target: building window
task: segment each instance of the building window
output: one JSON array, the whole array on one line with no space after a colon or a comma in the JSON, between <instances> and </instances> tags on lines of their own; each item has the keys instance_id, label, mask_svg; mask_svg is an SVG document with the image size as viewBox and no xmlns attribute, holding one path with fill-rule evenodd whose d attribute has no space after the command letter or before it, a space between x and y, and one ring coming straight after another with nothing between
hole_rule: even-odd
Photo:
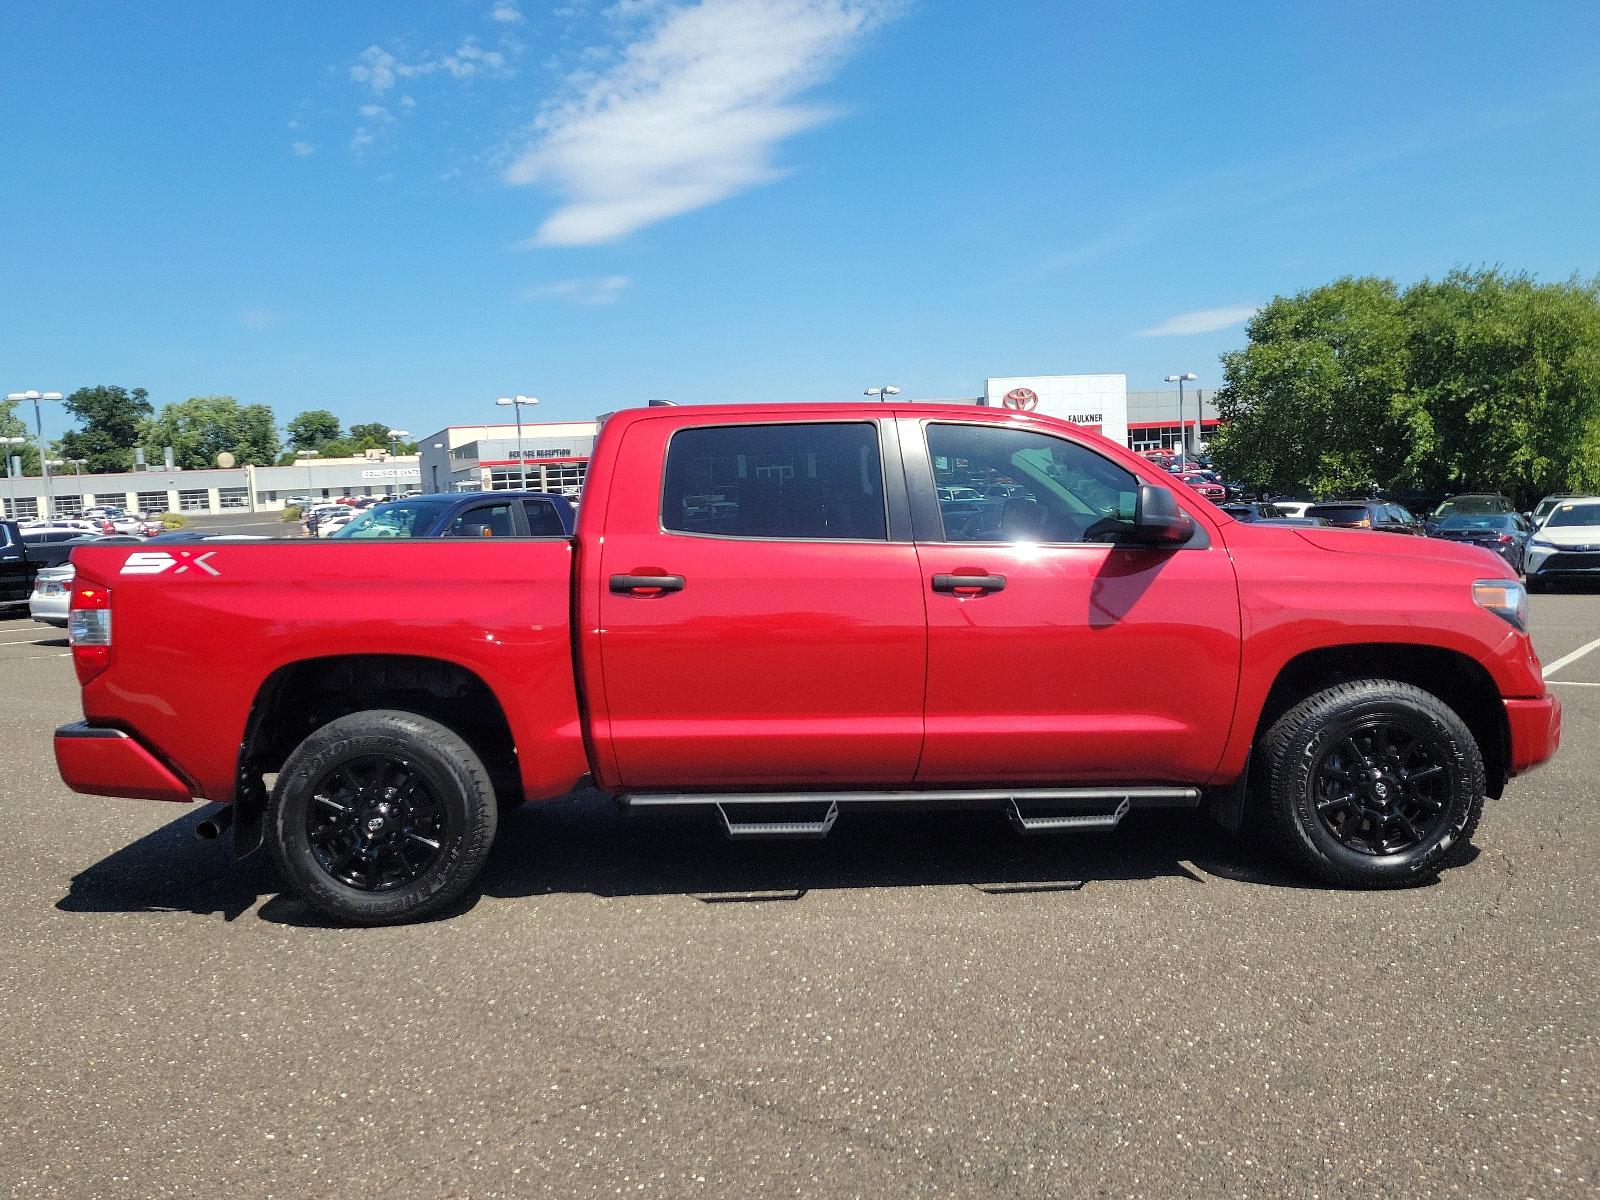
<instances>
[{"instance_id":1,"label":"building window","mask_svg":"<svg viewBox=\"0 0 1600 1200\"><path fill-rule=\"evenodd\" d=\"M39 515L39 504L37 498L29 497L18 497L11 506L11 514L14 519L21 520L33 520Z\"/></svg>"},{"instance_id":2,"label":"building window","mask_svg":"<svg viewBox=\"0 0 1600 1200\"><path fill-rule=\"evenodd\" d=\"M578 463L554 465L543 467L544 477L541 487L543 491L570 496L579 495L584 480L587 462Z\"/></svg>"},{"instance_id":3,"label":"building window","mask_svg":"<svg viewBox=\"0 0 1600 1200\"><path fill-rule=\"evenodd\" d=\"M243 487L229 487L219 489L219 500L220 508L224 510L235 509L244 509L248 507L248 489Z\"/></svg>"},{"instance_id":4,"label":"building window","mask_svg":"<svg viewBox=\"0 0 1600 1200\"><path fill-rule=\"evenodd\" d=\"M1152 426L1130 430L1129 437L1129 447L1136 451L1164 449L1176 449L1182 438L1182 431L1177 424L1163 426Z\"/></svg>"},{"instance_id":5,"label":"building window","mask_svg":"<svg viewBox=\"0 0 1600 1200\"><path fill-rule=\"evenodd\" d=\"M206 489L187 489L179 491L179 511L186 512L201 512L209 510L209 497Z\"/></svg>"},{"instance_id":6,"label":"building window","mask_svg":"<svg viewBox=\"0 0 1600 1200\"><path fill-rule=\"evenodd\" d=\"M83 497L75 495L56 496L54 503L54 510L58 516L80 516L84 508Z\"/></svg>"},{"instance_id":7,"label":"building window","mask_svg":"<svg viewBox=\"0 0 1600 1200\"><path fill-rule=\"evenodd\" d=\"M168 493L164 491L142 491L137 493L137 501L139 512L146 514L160 514L168 511Z\"/></svg>"}]
</instances>

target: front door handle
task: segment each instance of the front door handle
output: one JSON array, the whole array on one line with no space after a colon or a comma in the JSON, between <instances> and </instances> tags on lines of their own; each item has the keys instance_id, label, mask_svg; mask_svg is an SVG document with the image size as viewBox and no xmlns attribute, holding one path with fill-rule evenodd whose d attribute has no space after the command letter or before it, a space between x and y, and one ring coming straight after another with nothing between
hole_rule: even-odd
<instances>
[{"instance_id":1,"label":"front door handle","mask_svg":"<svg viewBox=\"0 0 1600 1200\"><path fill-rule=\"evenodd\" d=\"M976 595L1004 590L1006 583L1006 577L1002 575L978 575L938 573L932 576L932 587L934 591L963 595Z\"/></svg>"},{"instance_id":2,"label":"front door handle","mask_svg":"<svg viewBox=\"0 0 1600 1200\"><path fill-rule=\"evenodd\" d=\"M609 581L610 591L614 593L646 596L663 594L682 590L685 583L684 577L680 575L638 575L620 574L611 576Z\"/></svg>"}]
</instances>

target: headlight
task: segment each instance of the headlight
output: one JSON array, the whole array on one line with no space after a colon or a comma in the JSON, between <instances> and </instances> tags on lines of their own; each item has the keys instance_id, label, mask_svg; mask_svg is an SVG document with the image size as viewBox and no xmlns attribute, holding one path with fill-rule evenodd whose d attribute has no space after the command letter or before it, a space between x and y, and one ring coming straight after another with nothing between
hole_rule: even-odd
<instances>
[{"instance_id":1,"label":"headlight","mask_svg":"<svg viewBox=\"0 0 1600 1200\"><path fill-rule=\"evenodd\" d=\"M1472 587L1473 599L1477 605L1494 613L1518 629L1526 632L1528 611L1526 589L1521 582L1496 579L1475 581Z\"/></svg>"},{"instance_id":2,"label":"headlight","mask_svg":"<svg viewBox=\"0 0 1600 1200\"><path fill-rule=\"evenodd\" d=\"M1543 539L1537 536L1533 536L1527 544L1531 547L1545 549L1556 549L1557 547L1555 543Z\"/></svg>"}]
</instances>

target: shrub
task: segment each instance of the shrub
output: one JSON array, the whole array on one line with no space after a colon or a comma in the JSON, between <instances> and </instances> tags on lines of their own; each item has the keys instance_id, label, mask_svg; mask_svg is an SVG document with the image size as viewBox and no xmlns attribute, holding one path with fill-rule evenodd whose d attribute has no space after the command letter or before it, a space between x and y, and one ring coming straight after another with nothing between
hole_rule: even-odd
<instances>
[{"instance_id":1,"label":"shrub","mask_svg":"<svg viewBox=\"0 0 1600 1200\"><path fill-rule=\"evenodd\" d=\"M295 505L286 505L282 511L282 520L285 522L296 522L301 520L303 514L301 506Z\"/></svg>"},{"instance_id":2,"label":"shrub","mask_svg":"<svg viewBox=\"0 0 1600 1200\"><path fill-rule=\"evenodd\" d=\"M189 524L189 518L182 513L168 512L161 515L160 522L164 529L175 530L186 528Z\"/></svg>"}]
</instances>

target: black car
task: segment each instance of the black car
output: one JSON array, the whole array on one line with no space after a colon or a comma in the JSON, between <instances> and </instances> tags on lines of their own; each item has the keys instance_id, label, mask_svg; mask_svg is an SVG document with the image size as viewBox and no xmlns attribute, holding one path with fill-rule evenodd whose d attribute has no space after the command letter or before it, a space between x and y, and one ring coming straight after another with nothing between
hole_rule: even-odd
<instances>
[{"instance_id":1,"label":"black car","mask_svg":"<svg viewBox=\"0 0 1600 1200\"><path fill-rule=\"evenodd\" d=\"M1424 532L1422 524L1408 511L1399 505L1382 500L1345 500L1319 503L1309 507L1304 515L1311 518L1319 518L1336 527L1350 529L1368 529L1377 531L1420 536Z\"/></svg>"},{"instance_id":2,"label":"black car","mask_svg":"<svg viewBox=\"0 0 1600 1200\"><path fill-rule=\"evenodd\" d=\"M1441 539L1463 542L1481 546L1497 553L1519 574L1525 570L1527 541L1532 531L1525 518L1515 513L1499 513L1486 515L1450 514L1431 529L1429 536Z\"/></svg>"},{"instance_id":3,"label":"black car","mask_svg":"<svg viewBox=\"0 0 1600 1200\"><path fill-rule=\"evenodd\" d=\"M0 520L0 608L27 603L33 587L33 580L39 566L32 558L17 523L11 520Z\"/></svg>"},{"instance_id":4,"label":"black car","mask_svg":"<svg viewBox=\"0 0 1600 1200\"><path fill-rule=\"evenodd\" d=\"M575 529L576 511L568 498L554 493L504 491L426 495L383 503L363 512L330 535L330 539L363 540L457 537L570 537Z\"/></svg>"}]
</instances>

